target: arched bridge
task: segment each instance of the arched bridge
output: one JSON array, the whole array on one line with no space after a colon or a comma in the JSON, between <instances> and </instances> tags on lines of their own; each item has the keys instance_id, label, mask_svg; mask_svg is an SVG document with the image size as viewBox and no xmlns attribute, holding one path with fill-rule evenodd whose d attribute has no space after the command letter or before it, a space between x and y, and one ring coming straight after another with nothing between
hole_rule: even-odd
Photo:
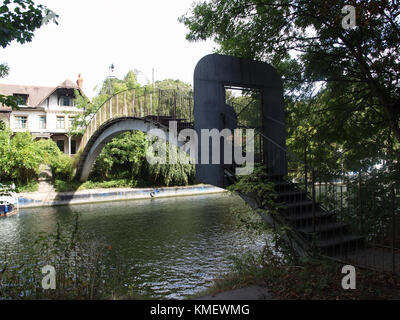
<instances>
[{"instance_id":1,"label":"arched bridge","mask_svg":"<svg viewBox=\"0 0 400 320\"><path fill-rule=\"evenodd\" d=\"M81 181L86 181L94 164L96 159L105 145L112 139L123 132L135 130L142 131L146 133L154 129L160 129L167 134L170 121L176 121L178 132L183 128L193 128L193 98L192 93L185 93L179 90L155 90L129 89L111 96L92 116L89 120L81 141L80 148L78 152L78 160L77 169L75 177ZM185 142L176 142L173 138L171 142L180 147ZM167 140L170 135L166 134Z\"/></svg>"},{"instance_id":2,"label":"arched bridge","mask_svg":"<svg viewBox=\"0 0 400 320\"><path fill-rule=\"evenodd\" d=\"M194 93L185 94L175 90L170 91L166 90L149 91L136 89L127 90L116 94L107 100L90 118L81 142L76 176L81 182L86 180L97 157L106 143L122 132L136 130L147 132L153 129L161 129L160 133L167 133L170 120L177 121L177 132L185 128L194 128L197 134L199 144L210 138L200 136L200 131L204 129L215 130L234 129L238 127L256 128L258 151L254 150L255 158L264 164L267 172L262 176L265 181L273 183L279 207L277 214L261 217L274 227L285 226L285 239L295 251L302 255L312 255L316 252L337 257L346 257L347 253L364 248L364 238L353 234L348 226L339 221L327 204L317 202L315 194L315 170L304 163L298 162L287 152L282 83L275 69L266 63L219 55L208 55L201 59L197 65L194 74ZM198 181L223 187L235 181L236 177L231 167L206 161L206 163L196 163L196 177ZM259 92L260 104L258 108L248 109L250 104L239 110L227 106L225 92L227 86L246 88ZM260 208L260 197L251 193L240 195L255 208ZM296 170L291 178L288 169L288 158L293 168L305 169L305 183L301 184ZM202 150L201 158L211 158L211 147ZM172 143L180 147L179 139L173 139ZM247 112L248 116L243 117L244 123L238 117ZM220 154L224 154L225 145L221 145ZM312 172L312 182L308 178L307 172ZM200 149L197 155L200 160ZM170 135L162 135L168 139Z\"/></svg>"}]
</instances>

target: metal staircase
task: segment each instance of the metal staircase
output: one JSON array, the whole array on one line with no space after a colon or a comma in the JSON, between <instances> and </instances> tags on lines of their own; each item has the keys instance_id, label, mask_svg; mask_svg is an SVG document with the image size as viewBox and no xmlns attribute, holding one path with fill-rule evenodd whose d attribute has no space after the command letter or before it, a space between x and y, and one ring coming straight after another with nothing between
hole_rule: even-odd
<instances>
[{"instance_id":1,"label":"metal staircase","mask_svg":"<svg viewBox=\"0 0 400 320\"><path fill-rule=\"evenodd\" d=\"M290 228L291 234L289 241L297 243L292 247L300 249L296 250L300 256L307 252L310 255L322 255L341 258L365 247L365 241L364 237L353 234L347 224L338 221L334 211L329 211L324 208L322 204L316 202L308 192L300 188L298 184L289 181L282 176L278 175L268 175L267 183L273 183L276 194L276 198L275 203L278 209L277 216L270 215L270 223L276 226L276 224L284 224ZM230 184L236 181L233 167L229 168L225 168L226 179ZM260 199L256 199L256 195L247 195L239 194L248 202L253 202L253 208L255 203L260 203ZM259 209L269 209L257 207Z\"/></svg>"}]
</instances>

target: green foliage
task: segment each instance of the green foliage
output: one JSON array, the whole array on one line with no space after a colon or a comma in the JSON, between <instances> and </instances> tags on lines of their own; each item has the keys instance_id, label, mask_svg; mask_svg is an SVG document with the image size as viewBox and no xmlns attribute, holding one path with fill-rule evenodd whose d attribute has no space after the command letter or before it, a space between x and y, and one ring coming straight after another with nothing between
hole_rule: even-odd
<instances>
[{"instance_id":1,"label":"green foliage","mask_svg":"<svg viewBox=\"0 0 400 320\"><path fill-rule=\"evenodd\" d=\"M195 173L193 164L180 163L172 164L158 164L150 165L146 159L146 151L148 147L148 141L144 132L126 132L115 138L106 145L97 159L94 167L90 176L90 180L97 181L117 180L124 179L130 181L129 186L139 185L143 187L148 186L159 186L184 185L193 184Z\"/></svg>"},{"instance_id":2,"label":"green foliage","mask_svg":"<svg viewBox=\"0 0 400 320\"><path fill-rule=\"evenodd\" d=\"M157 81L155 83L155 88L163 90L177 90L185 93L189 93L193 90L192 89L191 85L183 82L179 80L165 79L167 80Z\"/></svg>"},{"instance_id":3,"label":"green foliage","mask_svg":"<svg viewBox=\"0 0 400 320\"><path fill-rule=\"evenodd\" d=\"M51 166L53 172L54 178L69 181L73 178L73 170L72 159L60 151L55 142L50 139L46 140L42 139L35 141L29 132L20 132L13 135L9 128L0 132L0 181L4 182L15 183L18 192L27 192L36 191L38 187L37 180L37 176L40 171L40 165L43 163Z\"/></svg>"},{"instance_id":4,"label":"green foliage","mask_svg":"<svg viewBox=\"0 0 400 320\"><path fill-rule=\"evenodd\" d=\"M36 144L40 150L42 158L42 163L49 165L51 167L54 179L61 179L68 182L72 180L74 167L72 158L65 154L61 152L57 145L53 140L49 139L41 139L36 142Z\"/></svg>"},{"instance_id":5,"label":"green foliage","mask_svg":"<svg viewBox=\"0 0 400 320\"><path fill-rule=\"evenodd\" d=\"M50 233L41 233L37 235L31 235L30 240L31 246L11 251L2 246L0 258L0 267L2 271L2 286L0 286L0 299L111 299L116 296L132 294L133 289L135 289L135 275L131 269L124 268L118 256L114 254L110 245L103 240L94 237L80 229L77 216L75 224L68 228L62 229L57 224L57 231ZM56 271L56 290L43 290L42 285L43 275L40 268L50 264Z\"/></svg>"},{"instance_id":6,"label":"green foliage","mask_svg":"<svg viewBox=\"0 0 400 320\"><path fill-rule=\"evenodd\" d=\"M31 135L27 132L16 133L11 140L11 133L8 129L0 132L0 179L15 181L19 183L27 183L39 173L39 169L42 159L40 150L34 142Z\"/></svg>"},{"instance_id":7,"label":"green foliage","mask_svg":"<svg viewBox=\"0 0 400 320\"><path fill-rule=\"evenodd\" d=\"M36 140L36 144L41 151L42 152L43 162L46 164L51 165L55 158L57 158L62 154L56 143L53 140L49 139L41 139L37 141Z\"/></svg>"},{"instance_id":8,"label":"green foliage","mask_svg":"<svg viewBox=\"0 0 400 320\"><path fill-rule=\"evenodd\" d=\"M107 188L127 188L136 187L137 182L135 179L134 181L126 179L119 179L103 181L93 181L89 180L83 183L75 181L67 181L55 179L54 186L57 192L77 191L81 190Z\"/></svg>"},{"instance_id":9,"label":"green foliage","mask_svg":"<svg viewBox=\"0 0 400 320\"><path fill-rule=\"evenodd\" d=\"M140 89L140 85L137 81L137 76L134 71L130 70L125 76L123 79L119 79L114 77L109 77L104 80L98 94L98 96L105 96L109 97L114 94L128 89Z\"/></svg>"},{"instance_id":10,"label":"green foliage","mask_svg":"<svg viewBox=\"0 0 400 320\"><path fill-rule=\"evenodd\" d=\"M52 13L49 9L42 5L35 5L32 0L4 0L2 5L0 7L0 45L4 48L14 40L22 44L31 41L33 37L33 32L37 29L41 27L44 21L45 17ZM54 14L50 18L57 24L58 15Z\"/></svg>"},{"instance_id":11,"label":"green foliage","mask_svg":"<svg viewBox=\"0 0 400 320\"><path fill-rule=\"evenodd\" d=\"M58 15L42 5L37 5L31 0L4 0L2 5L0 5L0 45L3 49L14 40L22 44L32 41L34 35L34 31L39 28L45 23L52 21L57 24ZM12 96L5 96L0 94L0 104L2 104L14 108L18 108L19 100ZM8 74L9 68L7 64L0 64L0 78L2 78Z\"/></svg>"},{"instance_id":12,"label":"green foliage","mask_svg":"<svg viewBox=\"0 0 400 320\"><path fill-rule=\"evenodd\" d=\"M16 192L20 193L23 192L34 192L38 191L39 187L39 184L36 178L25 183L20 184L16 186Z\"/></svg>"},{"instance_id":13,"label":"green foliage","mask_svg":"<svg viewBox=\"0 0 400 320\"><path fill-rule=\"evenodd\" d=\"M147 144L146 135L142 132L126 132L109 142L104 148L97 159L91 175L99 180L103 180L111 177L128 178L132 179L137 177L142 164L145 160L145 152Z\"/></svg>"},{"instance_id":14,"label":"green foliage","mask_svg":"<svg viewBox=\"0 0 400 320\"><path fill-rule=\"evenodd\" d=\"M315 0L311 1L295 0L277 2L270 0L240 0L236 1L220 0L212 0L196 3L187 14L178 19L188 27L187 40L192 41L214 39L219 46L218 52L235 56L261 60L272 64L284 78L284 92L289 118L290 142L301 144L306 140L313 144L310 148L316 162L321 161L315 156L324 154L327 150L330 156L322 161L333 165L337 159L340 148L349 159L348 167L355 166L370 155L383 156L378 151L390 144L399 151L400 133L399 123L400 117L400 87L398 81L400 77L399 58L400 27L399 20L400 9L396 1L359 1L351 3L356 7L357 17L355 29L345 30L341 25L343 15L340 10L349 3L343 0L334 2ZM312 135L306 135L311 129Z\"/></svg>"},{"instance_id":15,"label":"green foliage","mask_svg":"<svg viewBox=\"0 0 400 320\"><path fill-rule=\"evenodd\" d=\"M142 186L156 186L185 185L193 183L194 179L194 166L179 163L174 165L148 165L145 157L148 144L145 133L140 132L126 132L115 138L106 145L97 159L89 179L97 183L103 181L124 180L129 181L129 186L139 185ZM137 81L137 74L130 70L122 80L115 78L109 78L105 79L99 91L99 94L90 102L76 91L76 96L75 105L86 112L75 119L71 133L74 134L83 133L88 120L104 103L111 95L125 90L135 88L137 97L143 95L146 89L147 100L153 90L152 86L141 87ZM155 99L153 106L153 110L157 110L159 101L163 104L173 103L175 90L179 90L183 94L189 95L191 91L191 86L180 81L169 79L155 82L155 89L163 90L160 99ZM183 111L178 115L188 119L190 116L187 111Z\"/></svg>"},{"instance_id":16,"label":"green foliage","mask_svg":"<svg viewBox=\"0 0 400 320\"><path fill-rule=\"evenodd\" d=\"M74 171L72 162L74 161L67 155L63 154L62 154L57 157L54 157L50 165L52 170L53 176L56 179L61 179L65 181L71 181L73 178L73 173Z\"/></svg>"},{"instance_id":17,"label":"green foliage","mask_svg":"<svg viewBox=\"0 0 400 320\"><path fill-rule=\"evenodd\" d=\"M274 185L272 182L268 182L268 175L267 168L262 165L256 165L253 171L250 175L241 176L236 183L228 187L228 191L237 192L247 195L255 196L258 200L258 204L260 208L268 208L272 213L276 212L277 206L274 200L277 198L277 194L274 189Z\"/></svg>"},{"instance_id":18,"label":"green foliage","mask_svg":"<svg viewBox=\"0 0 400 320\"><path fill-rule=\"evenodd\" d=\"M0 119L0 131L4 131L7 127L5 122L4 121Z\"/></svg>"}]
</instances>

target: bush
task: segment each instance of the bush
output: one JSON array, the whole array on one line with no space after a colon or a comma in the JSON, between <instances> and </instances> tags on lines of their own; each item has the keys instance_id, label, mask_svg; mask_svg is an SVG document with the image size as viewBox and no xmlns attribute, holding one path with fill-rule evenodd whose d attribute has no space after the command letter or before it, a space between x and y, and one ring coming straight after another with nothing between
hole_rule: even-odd
<instances>
[{"instance_id":1,"label":"bush","mask_svg":"<svg viewBox=\"0 0 400 320\"><path fill-rule=\"evenodd\" d=\"M34 180L32 180L24 184L19 184L21 185L16 186L16 192L20 193L21 192L34 192L38 191L39 187L39 185L38 181Z\"/></svg>"},{"instance_id":2,"label":"bush","mask_svg":"<svg viewBox=\"0 0 400 320\"><path fill-rule=\"evenodd\" d=\"M53 140L49 139L41 139L37 141L36 140L36 144L41 151L43 159L43 162L46 164L51 165L52 162L60 156L62 155L62 153L55 142Z\"/></svg>"},{"instance_id":3,"label":"bush","mask_svg":"<svg viewBox=\"0 0 400 320\"><path fill-rule=\"evenodd\" d=\"M31 134L28 132L22 132L16 133L12 138L12 132L7 129L0 132L0 179L4 182L14 182L18 185L28 183L35 178L39 172L39 168L42 161L42 155L41 151L37 145L33 140Z\"/></svg>"},{"instance_id":4,"label":"bush","mask_svg":"<svg viewBox=\"0 0 400 320\"><path fill-rule=\"evenodd\" d=\"M71 181L73 178L73 161L69 156L62 154L58 156L53 158L51 161L50 165L53 173L53 177L56 179L67 181Z\"/></svg>"},{"instance_id":5,"label":"bush","mask_svg":"<svg viewBox=\"0 0 400 320\"><path fill-rule=\"evenodd\" d=\"M44 163L50 165L52 170L54 179L63 180L68 182L72 180L73 176L73 161L71 158L60 151L57 145L53 140L49 139L42 139L36 142L36 143L41 152L42 158Z\"/></svg>"}]
</instances>

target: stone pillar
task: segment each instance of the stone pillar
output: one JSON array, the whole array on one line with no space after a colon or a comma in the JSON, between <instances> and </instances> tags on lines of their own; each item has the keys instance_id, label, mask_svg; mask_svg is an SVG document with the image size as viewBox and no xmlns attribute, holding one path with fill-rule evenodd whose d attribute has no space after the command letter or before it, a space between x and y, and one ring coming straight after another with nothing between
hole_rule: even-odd
<instances>
[{"instance_id":1,"label":"stone pillar","mask_svg":"<svg viewBox=\"0 0 400 320\"><path fill-rule=\"evenodd\" d=\"M71 156L71 136L68 136L68 155Z\"/></svg>"}]
</instances>

